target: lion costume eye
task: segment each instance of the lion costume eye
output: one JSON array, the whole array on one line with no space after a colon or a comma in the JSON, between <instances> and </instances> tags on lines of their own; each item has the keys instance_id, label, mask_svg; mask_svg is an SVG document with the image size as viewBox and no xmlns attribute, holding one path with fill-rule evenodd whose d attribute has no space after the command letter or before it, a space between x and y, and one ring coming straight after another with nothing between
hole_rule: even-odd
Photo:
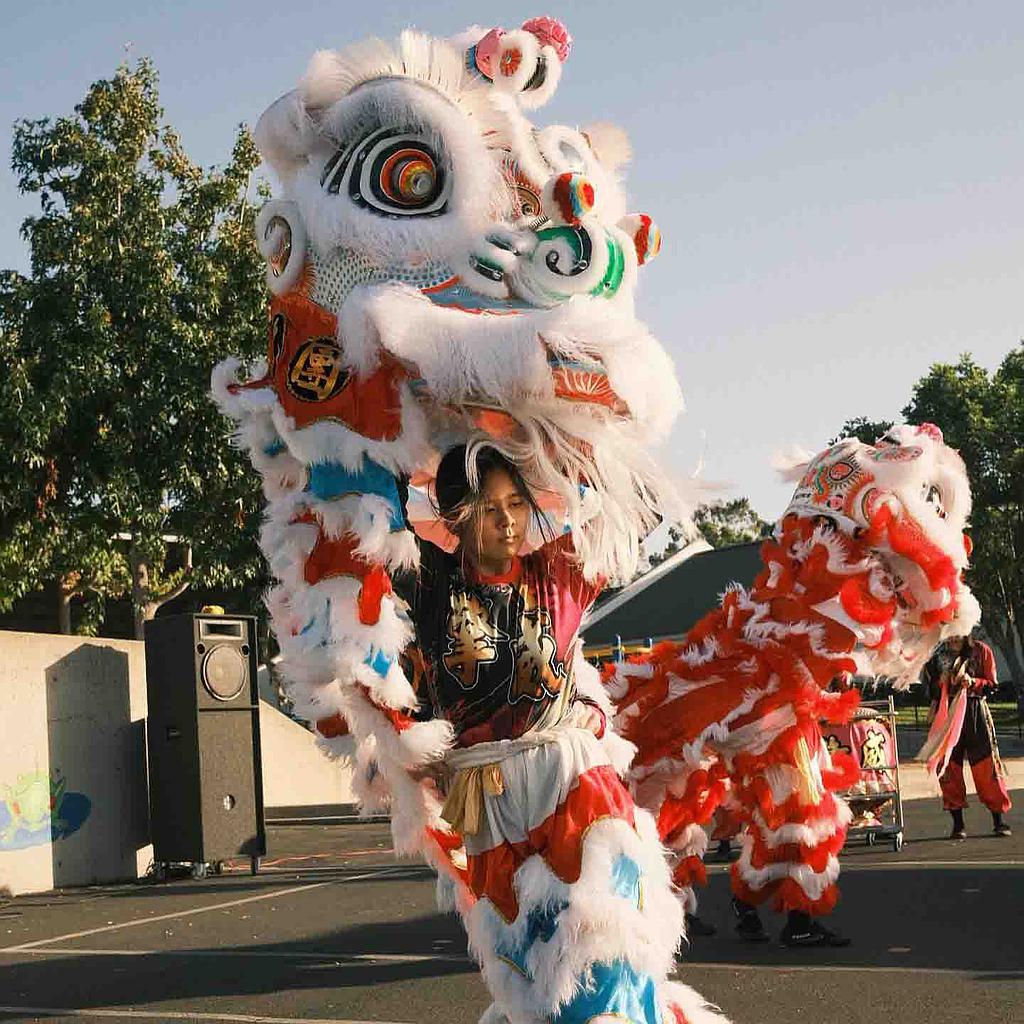
<instances>
[{"instance_id":1,"label":"lion costume eye","mask_svg":"<svg viewBox=\"0 0 1024 1024\"><path fill-rule=\"evenodd\" d=\"M378 179L380 191L387 199L404 206L422 206L436 197L438 182L437 170L431 154L420 148L402 148L388 157L382 165Z\"/></svg>"},{"instance_id":2,"label":"lion costume eye","mask_svg":"<svg viewBox=\"0 0 1024 1024\"><path fill-rule=\"evenodd\" d=\"M531 180L518 161L511 153L506 151L502 155L500 164L502 176L511 192L513 201L513 220L518 228L526 230L536 230L548 220L543 208L541 197L541 187Z\"/></svg>"},{"instance_id":3,"label":"lion costume eye","mask_svg":"<svg viewBox=\"0 0 1024 1024\"><path fill-rule=\"evenodd\" d=\"M943 507L942 494L941 489L935 484L925 485L925 500L927 504L932 505L937 515L941 518L946 519L946 513Z\"/></svg>"},{"instance_id":4,"label":"lion costume eye","mask_svg":"<svg viewBox=\"0 0 1024 1024\"><path fill-rule=\"evenodd\" d=\"M528 186L516 185L517 212L519 217L532 221L539 217L543 217L540 195Z\"/></svg>"},{"instance_id":5,"label":"lion costume eye","mask_svg":"<svg viewBox=\"0 0 1024 1024\"><path fill-rule=\"evenodd\" d=\"M345 191L354 203L372 212L397 218L408 216L438 216L446 211L450 192L449 177L430 142L422 136L411 131L382 127L346 149L340 149L328 161L321 176L321 184L330 195Z\"/></svg>"}]
</instances>

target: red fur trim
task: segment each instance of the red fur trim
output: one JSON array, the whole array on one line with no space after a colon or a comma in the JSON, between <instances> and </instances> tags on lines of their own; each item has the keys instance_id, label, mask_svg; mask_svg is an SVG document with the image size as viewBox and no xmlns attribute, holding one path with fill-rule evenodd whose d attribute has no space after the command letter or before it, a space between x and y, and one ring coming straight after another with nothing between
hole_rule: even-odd
<instances>
[{"instance_id":1,"label":"red fur trim","mask_svg":"<svg viewBox=\"0 0 1024 1024\"><path fill-rule=\"evenodd\" d=\"M785 878L781 883L775 893L774 907L778 912L786 912L793 910L802 911L812 916L824 916L832 912L838 900L839 892L837 885L833 883L828 886L817 900L811 900L797 882L791 878Z\"/></svg>"},{"instance_id":2,"label":"red fur trim","mask_svg":"<svg viewBox=\"0 0 1024 1024\"><path fill-rule=\"evenodd\" d=\"M869 592L862 577L848 579L841 587L839 594L843 609L852 618L859 622L872 625L884 625L891 621L897 607L895 599L884 601L877 598Z\"/></svg>"},{"instance_id":3,"label":"red fur trim","mask_svg":"<svg viewBox=\"0 0 1024 1024\"><path fill-rule=\"evenodd\" d=\"M706 886L707 882L707 876L706 867L701 858L695 855L690 855L681 860L674 869L672 879L674 885L679 888L684 888L695 885Z\"/></svg>"},{"instance_id":4,"label":"red fur trim","mask_svg":"<svg viewBox=\"0 0 1024 1024\"><path fill-rule=\"evenodd\" d=\"M360 685L359 688L364 698L389 721L395 731L401 733L415 724L415 720L407 713L399 709L384 705L375 700L371 692L367 687Z\"/></svg>"},{"instance_id":5,"label":"red fur trim","mask_svg":"<svg viewBox=\"0 0 1024 1024\"><path fill-rule=\"evenodd\" d=\"M813 916L825 916L833 910L839 895L838 888L834 883L828 886L818 900L811 900L795 880L789 877L772 881L757 889L752 888L740 877L737 864L733 864L731 871L732 892L740 900L757 906L774 896L774 908L778 911L800 910Z\"/></svg>"},{"instance_id":6,"label":"red fur trim","mask_svg":"<svg viewBox=\"0 0 1024 1024\"><path fill-rule=\"evenodd\" d=\"M782 863L807 865L816 873L823 872L826 868L830 857L838 855L844 845L846 832L845 828L839 828L834 834L825 838L818 845L810 846L803 843L784 843L774 847L769 847L757 829L751 830L752 844L750 862L753 868L762 869L768 865Z\"/></svg>"},{"instance_id":7,"label":"red fur trim","mask_svg":"<svg viewBox=\"0 0 1024 1024\"><path fill-rule=\"evenodd\" d=\"M689 1019L681 1008L676 1004L670 1003L668 1008L673 1015L673 1022L670 1024L690 1024Z\"/></svg>"},{"instance_id":8,"label":"red fur trim","mask_svg":"<svg viewBox=\"0 0 1024 1024\"><path fill-rule=\"evenodd\" d=\"M746 603L742 592L734 590L725 594L720 608L709 613L689 633L684 643L664 642L635 661L651 665L651 678L629 677L618 707L623 735L638 746L637 765L650 765L665 757L679 756L680 748L708 736L713 728L728 721L732 729L759 720L776 707L790 706L813 715L818 696L838 674L857 670L851 654L857 638L851 630L816 610L816 606L846 589L847 600L857 614L878 620L887 606L870 596L867 571L853 576L834 574L827 569L833 553L815 534L814 522L791 515L784 520L781 538L764 542L761 554L767 568L759 575ZM783 639L764 640L746 633L759 607L768 609L768 618L780 627L793 627ZM835 533L829 543L845 548L846 562L854 564L865 556L864 542ZM771 682L776 687L741 716L736 712L750 694L766 690ZM668 696L674 679L698 685L682 696ZM702 661L704 642L714 643L715 655ZM810 630L816 631L819 640L812 644Z\"/></svg>"},{"instance_id":9,"label":"red fur trim","mask_svg":"<svg viewBox=\"0 0 1024 1024\"><path fill-rule=\"evenodd\" d=\"M822 692L816 712L818 718L833 725L848 723L860 705L861 695L856 689L850 689L838 693Z\"/></svg>"},{"instance_id":10,"label":"red fur trim","mask_svg":"<svg viewBox=\"0 0 1024 1024\"><path fill-rule=\"evenodd\" d=\"M359 619L363 625L375 625L379 620L382 600L385 595L392 593L391 579L382 565L374 565L369 570L363 580L358 599Z\"/></svg>"},{"instance_id":11,"label":"red fur trim","mask_svg":"<svg viewBox=\"0 0 1024 1024\"><path fill-rule=\"evenodd\" d=\"M823 783L828 791L833 792L841 791L850 788L860 781L861 772L856 760L853 756L842 751L836 751L831 756L833 766L832 770L823 769L821 773Z\"/></svg>"},{"instance_id":12,"label":"red fur trim","mask_svg":"<svg viewBox=\"0 0 1024 1024\"><path fill-rule=\"evenodd\" d=\"M602 818L617 818L634 827L634 804L612 765L601 765L582 773L559 807L541 823L530 829L526 840L521 842L504 842L480 854L470 854L468 858L469 882L474 893L480 898L488 897L506 922L514 921L518 915L519 907L514 885L515 871L530 855L539 854L561 881L571 884L580 879L583 845L590 826Z\"/></svg>"},{"instance_id":13,"label":"red fur trim","mask_svg":"<svg viewBox=\"0 0 1024 1024\"><path fill-rule=\"evenodd\" d=\"M690 774L682 797L667 795L659 811L657 824L659 835L663 842L671 842L685 828L691 824L707 824L729 789L726 780L727 770L722 762L715 762L708 770L698 769Z\"/></svg>"},{"instance_id":14,"label":"red fur trim","mask_svg":"<svg viewBox=\"0 0 1024 1024\"><path fill-rule=\"evenodd\" d=\"M315 730L327 739L335 738L349 734L349 728L345 719L339 712L331 716L317 720L315 723Z\"/></svg>"}]
</instances>

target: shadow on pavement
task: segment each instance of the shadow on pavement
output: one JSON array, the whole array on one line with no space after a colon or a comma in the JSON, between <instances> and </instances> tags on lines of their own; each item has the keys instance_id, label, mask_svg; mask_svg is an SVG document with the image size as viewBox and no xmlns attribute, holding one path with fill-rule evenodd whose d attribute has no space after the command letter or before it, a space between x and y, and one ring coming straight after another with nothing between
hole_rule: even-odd
<instances>
[{"instance_id":1,"label":"shadow on pavement","mask_svg":"<svg viewBox=\"0 0 1024 1024\"><path fill-rule=\"evenodd\" d=\"M54 1006L55 1001L70 1008L137 1007L169 1001L194 1003L221 996L243 997L310 989L343 989L476 973L476 967L465 954L465 935L454 917L428 916L408 920L374 923L306 937L294 942L209 947L187 950L168 950L155 955L105 956L49 955L46 959L19 959L0 968L4 978L2 1004L33 1006ZM423 956L432 958L398 962L366 959L374 954ZM260 956L223 956L226 949ZM32 1019L31 1015L4 1015L4 1019Z\"/></svg>"}]
</instances>

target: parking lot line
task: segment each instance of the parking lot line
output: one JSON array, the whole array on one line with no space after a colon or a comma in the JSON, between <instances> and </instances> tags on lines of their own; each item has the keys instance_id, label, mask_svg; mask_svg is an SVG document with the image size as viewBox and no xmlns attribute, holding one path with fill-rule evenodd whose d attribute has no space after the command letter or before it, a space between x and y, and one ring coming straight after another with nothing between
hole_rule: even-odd
<instances>
[{"instance_id":1,"label":"parking lot line","mask_svg":"<svg viewBox=\"0 0 1024 1024\"><path fill-rule=\"evenodd\" d=\"M971 861L963 860L939 861L909 861L900 859L897 854L893 854L894 859L890 861L882 861L859 864L854 860L847 859L841 861L841 869L843 873L849 873L866 870L918 868L922 867L947 869L962 868L991 868L1024 867L1024 859Z\"/></svg>"},{"instance_id":2,"label":"parking lot line","mask_svg":"<svg viewBox=\"0 0 1024 1024\"><path fill-rule=\"evenodd\" d=\"M15 953L60 942L117 930L196 915L274 898L278 898L310 891L321 887L387 876L402 868L389 867L381 870L368 872L358 875L307 884L274 889L270 892L166 914L133 919L127 921L41 939L0 949L0 953Z\"/></svg>"},{"instance_id":3,"label":"parking lot line","mask_svg":"<svg viewBox=\"0 0 1024 1024\"><path fill-rule=\"evenodd\" d=\"M86 949L75 947L58 947L46 946L33 948L13 948L0 951L6 955L17 956L45 956L49 955L111 957L125 957L152 956L182 958L197 957L258 958L309 961L338 962L378 962L413 963L433 961L458 962L471 962L468 955L437 953L417 954L331 952L312 952L232 949L210 950L170 949L166 950L144 949L119 950L115 949Z\"/></svg>"},{"instance_id":4,"label":"parking lot line","mask_svg":"<svg viewBox=\"0 0 1024 1024\"><path fill-rule=\"evenodd\" d=\"M741 971L759 971L817 973L824 972L935 975L957 975L976 980L1024 980L1024 970L975 970L960 968L860 965L814 964L766 964L684 961L677 965L677 975L685 972L686 968Z\"/></svg>"},{"instance_id":5,"label":"parking lot line","mask_svg":"<svg viewBox=\"0 0 1024 1024\"><path fill-rule=\"evenodd\" d=\"M254 1015L172 1011L143 1011L118 1008L97 1008L93 1009L0 1006L0 1015L17 1015L89 1017L115 1019L207 1021L212 1022L239 1022L243 1024L408 1024L405 1022L343 1020L336 1018L303 1018Z\"/></svg>"}]
</instances>

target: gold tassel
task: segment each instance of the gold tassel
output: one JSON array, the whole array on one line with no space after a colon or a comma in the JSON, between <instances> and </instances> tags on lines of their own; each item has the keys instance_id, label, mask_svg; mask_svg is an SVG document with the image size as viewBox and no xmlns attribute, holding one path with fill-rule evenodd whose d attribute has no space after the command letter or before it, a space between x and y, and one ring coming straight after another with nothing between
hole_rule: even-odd
<instances>
[{"instance_id":1,"label":"gold tassel","mask_svg":"<svg viewBox=\"0 0 1024 1024\"><path fill-rule=\"evenodd\" d=\"M801 736L794 749L794 760L795 766L801 778L801 792L805 802L816 806L821 803L822 795L813 773L809 749L805 739Z\"/></svg>"},{"instance_id":2,"label":"gold tassel","mask_svg":"<svg viewBox=\"0 0 1024 1024\"><path fill-rule=\"evenodd\" d=\"M456 831L463 835L474 835L479 832L482 815L484 793L488 796L501 796L504 791L504 782L499 763L470 767L459 771L453 782L441 811L441 817Z\"/></svg>"}]
</instances>

